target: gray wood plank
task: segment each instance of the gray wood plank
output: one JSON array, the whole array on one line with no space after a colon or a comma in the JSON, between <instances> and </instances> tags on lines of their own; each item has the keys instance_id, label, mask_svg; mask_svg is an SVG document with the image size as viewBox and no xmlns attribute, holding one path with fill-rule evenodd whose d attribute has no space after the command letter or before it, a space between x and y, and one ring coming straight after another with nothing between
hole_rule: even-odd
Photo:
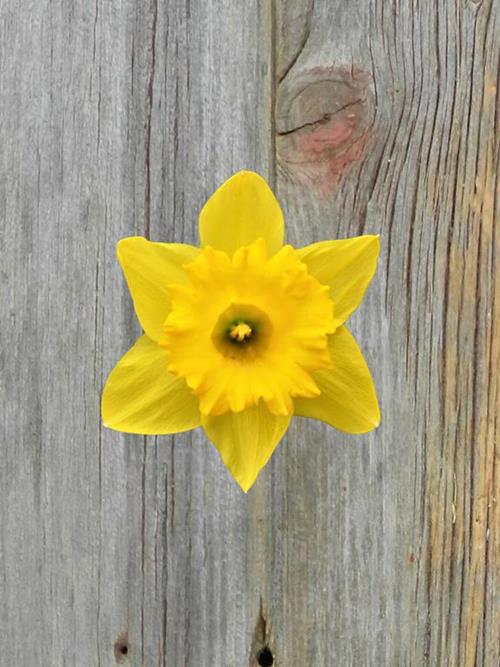
<instances>
[{"instance_id":1,"label":"gray wood plank","mask_svg":"<svg viewBox=\"0 0 500 667\"><path fill-rule=\"evenodd\" d=\"M276 651L284 664L396 665L497 665L499 656L498 545L498 420L499 312L497 295L499 271L495 261L499 240L495 193L498 174L497 78L500 35L497 3L347 3L316 0L290 36L298 51L279 44L277 111L278 192L287 209L293 242L366 233L381 233L382 253L379 273L352 325L372 367L381 398L382 427L370 437L345 437L313 424L299 424L274 463L280 484L277 517L286 510L285 528L274 545L276 553L288 555L280 576L288 606L274 599L271 611L277 626ZM304 2L281 2L282 16L304 10Z\"/></svg>"},{"instance_id":2,"label":"gray wood plank","mask_svg":"<svg viewBox=\"0 0 500 667\"><path fill-rule=\"evenodd\" d=\"M244 10L229 3L99 2L3 4L1 15L2 160L0 185L3 226L2 311L8 314L2 326L2 359L1 558L0 665L161 665L248 664L260 602L259 582L267 567L258 549L271 528L262 534L256 523L267 514L266 485L249 498L241 494L201 434L153 439L130 437L100 429L99 400L104 377L139 332L113 246L122 235L144 234L166 241L195 241L198 209L213 189L234 171L246 166L266 173L273 160L270 107L272 85L270 9L253 4Z\"/></svg>"}]
</instances>

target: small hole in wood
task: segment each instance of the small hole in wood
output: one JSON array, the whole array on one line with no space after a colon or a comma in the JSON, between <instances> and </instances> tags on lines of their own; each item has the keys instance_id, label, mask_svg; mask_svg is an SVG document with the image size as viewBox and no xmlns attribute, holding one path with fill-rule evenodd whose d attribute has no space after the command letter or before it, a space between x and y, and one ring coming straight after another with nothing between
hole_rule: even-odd
<instances>
[{"instance_id":1,"label":"small hole in wood","mask_svg":"<svg viewBox=\"0 0 500 667\"><path fill-rule=\"evenodd\" d=\"M118 664L123 664L127 659L129 655L130 649L127 632L118 637L114 645L114 653L115 659Z\"/></svg>"},{"instance_id":2,"label":"small hole in wood","mask_svg":"<svg viewBox=\"0 0 500 667\"><path fill-rule=\"evenodd\" d=\"M266 646L259 651L257 655L257 661L259 666L264 667L270 667L273 665L274 661L273 655L270 649Z\"/></svg>"}]
</instances>

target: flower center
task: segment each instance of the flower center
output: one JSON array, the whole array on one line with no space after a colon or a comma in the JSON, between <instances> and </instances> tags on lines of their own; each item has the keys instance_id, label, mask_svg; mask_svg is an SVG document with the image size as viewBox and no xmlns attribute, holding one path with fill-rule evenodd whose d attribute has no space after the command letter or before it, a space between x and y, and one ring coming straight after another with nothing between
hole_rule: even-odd
<instances>
[{"instance_id":1,"label":"flower center","mask_svg":"<svg viewBox=\"0 0 500 667\"><path fill-rule=\"evenodd\" d=\"M269 258L266 244L262 239L236 251L232 257L209 247L204 248L195 261L184 267L188 277L188 284L169 286L172 307L165 323L165 337L162 344L167 351L169 370L184 379L198 399L202 414L217 416L229 411L238 412L263 401L274 415L292 414L294 397L314 397L320 393L312 373L331 366L328 337L335 329L330 291L311 276L293 248L286 246Z\"/></svg>"},{"instance_id":2,"label":"flower center","mask_svg":"<svg viewBox=\"0 0 500 667\"><path fill-rule=\"evenodd\" d=\"M244 343L252 337L253 332L251 327L246 322L242 322L233 324L229 330L229 338L238 343Z\"/></svg>"},{"instance_id":3,"label":"flower center","mask_svg":"<svg viewBox=\"0 0 500 667\"><path fill-rule=\"evenodd\" d=\"M263 354L267 347L272 333L272 326L268 316L258 308L251 304L231 303L219 316L211 332L211 340L216 349L226 358L239 361L255 359Z\"/></svg>"}]
</instances>

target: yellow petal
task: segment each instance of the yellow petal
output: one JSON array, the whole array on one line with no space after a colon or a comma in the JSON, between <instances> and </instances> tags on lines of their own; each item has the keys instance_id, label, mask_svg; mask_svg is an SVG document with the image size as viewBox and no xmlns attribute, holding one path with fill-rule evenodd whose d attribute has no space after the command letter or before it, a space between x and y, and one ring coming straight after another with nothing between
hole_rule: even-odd
<instances>
[{"instance_id":1,"label":"yellow petal","mask_svg":"<svg viewBox=\"0 0 500 667\"><path fill-rule=\"evenodd\" d=\"M125 275L136 313L142 327L151 339L159 341L163 334L163 326L170 309L170 297L166 286L172 283L187 283L187 277L182 267L184 264L194 261L200 249L189 245L151 242L142 237L129 237L119 241L117 247L117 256Z\"/></svg>"},{"instance_id":2,"label":"yellow petal","mask_svg":"<svg viewBox=\"0 0 500 667\"><path fill-rule=\"evenodd\" d=\"M184 380L173 375L167 369L166 352L144 334L121 359L110 374L104 389L102 399L102 418L105 426L112 429L130 433L151 434L165 434L181 432L195 428L201 424L197 400L188 388Z\"/></svg>"},{"instance_id":3,"label":"yellow petal","mask_svg":"<svg viewBox=\"0 0 500 667\"><path fill-rule=\"evenodd\" d=\"M334 368L315 372L314 377L321 391L321 395L311 399L297 398L294 402L296 415L321 420L338 429L350 433L365 433L377 427L380 422L380 413L376 393L371 375L365 360L354 338L345 326L341 326L329 339L329 347Z\"/></svg>"},{"instance_id":4,"label":"yellow petal","mask_svg":"<svg viewBox=\"0 0 500 667\"><path fill-rule=\"evenodd\" d=\"M201 246L209 245L232 255L238 248L252 243L260 237L266 240L269 253L273 254L283 245L284 231L284 223L282 211L273 193L264 179L254 172L241 171L229 178L209 199L200 213L199 223Z\"/></svg>"},{"instance_id":5,"label":"yellow petal","mask_svg":"<svg viewBox=\"0 0 500 667\"><path fill-rule=\"evenodd\" d=\"M311 274L322 284L330 286L332 299L334 304L334 318L337 327L344 323L361 302L365 292L376 270L380 246L379 237L372 235L366 235L343 240L324 241L301 248L297 250L301 259L307 266Z\"/></svg>"},{"instance_id":6,"label":"yellow petal","mask_svg":"<svg viewBox=\"0 0 500 667\"><path fill-rule=\"evenodd\" d=\"M262 402L241 412L228 412L220 416L210 416L202 415L202 424L207 435L217 448L223 461L244 492L248 491L255 481L260 471L265 465L288 427L291 416L276 416L270 413L266 406Z\"/></svg>"}]
</instances>

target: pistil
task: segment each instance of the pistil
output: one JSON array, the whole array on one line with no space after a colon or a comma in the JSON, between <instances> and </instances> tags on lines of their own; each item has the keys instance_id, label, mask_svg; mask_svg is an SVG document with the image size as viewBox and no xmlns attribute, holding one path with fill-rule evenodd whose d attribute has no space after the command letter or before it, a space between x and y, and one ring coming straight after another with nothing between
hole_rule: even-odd
<instances>
[{"instance_id":1,"label":"pistil","mask_svg":"<svg viewBox=\"0 0 500 667\"><path fill-rule=\"evenodd\" d=\"M252 328L246 323L242 322L242 323L233 324L229 332L229 335L231 339L239 343L247 341L252 335Z\"/></svg>"}]
</instances>

